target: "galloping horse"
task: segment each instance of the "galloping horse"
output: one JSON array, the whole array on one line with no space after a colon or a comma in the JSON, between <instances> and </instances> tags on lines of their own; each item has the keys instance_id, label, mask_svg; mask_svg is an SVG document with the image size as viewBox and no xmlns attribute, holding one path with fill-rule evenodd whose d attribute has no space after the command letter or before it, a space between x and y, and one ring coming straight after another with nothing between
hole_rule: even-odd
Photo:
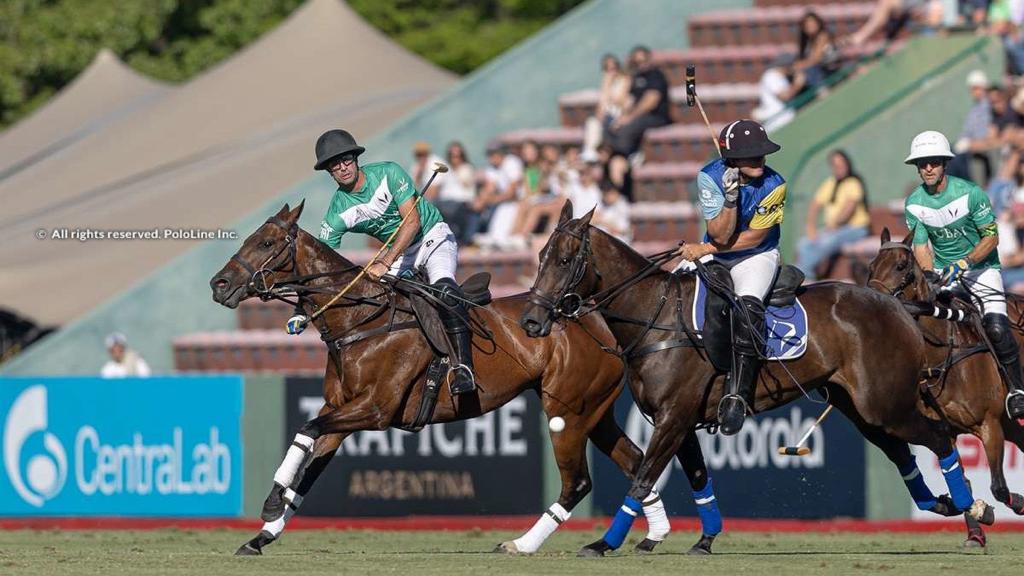
<instances>
[{"instance_id":1,"label":"galloping horse","mask_svg":"<svg viewBox=\"0 0 1024 576\"><path fill-rule=\"evenodd\" d=\"M1004 445L1007 439L1024 451L1024 429L1009 420L1005 412L1003 399L1005 392L996 361L989 352L980 326L943 320L921 314L917 320L925 339L928 367L934 367L935 375L928 390L955 433L969 433L979 438L984 445L991 475L991 492L997 499L1019 515L1024 515L1024 496L1009 491L1003 472ZM911 233L901 242L892 242L889 229L882 232L880 250L869 266L868 286L905 301L935 302L936 294L913 255ZM1011 316L1019 327L1022 309L1020 299L1008 297L1007 302Z\"/></svg>"},{"instance_id":2,"label":"galloping horse","mask_svg":"<svg viewBox=\"0 0 1024 576\"><path fill-rule=\"evenodd\" d=\"M708 361L694 327L687 324L683 310L689 310L695 296L694 274L675 275L664 271L620 241L589 224L592 213L571 221L571 205L567 202L558 225L542 251L538 275L520 323L530 336L546 336L561 317L583 320L593 311L601 311L621 347L627 351L631 390L640 408L652 417L655 428L644 459L623 506L605 537L581 550L582 555L599 555L620 545L632 517L670 459L686 440L691 452L700 448L692 439L695 425L716 422L716 408L723 393L724 377ZM813 330L804 356L784 363L767 363L759 375L754 411L764 411L793 400L803 392L824 387L832 403L847 415L869 441L881 446L907 479L917 468L906 442L926 446L940 457L952 497L934 497L918 476L907 483L918 506L948 516L970 508L976 517L990 518L991 509L975 503L958 464L958 452L940 422L924 416L916 384L926 356L926 344L912 317L895 299L850 284L822 283L805 287L800 297ZM706 472L691 481L696 493L708 482ZM710 540L706 532L697 546L710 553ZM567 327L575 322L558 322Z\"/></svg>"},{"instance_id":3,"label":"galloping horse","mask_svg":"<svg viewBox=\"0 0 1024 576\"><path fill-rule=\"evenodd\" d=\"M564 429L550 434L563 485L559 499L523 537L498 547L510 552L534 552L591 489L585 450L588 437L632 479L643 454L622 432L609 409L621 390L622 363L601 349L615 343L605 323L596 316L579 325L568 326L550 339L538 340L524 336L515 321L526 305L525 295L504 298L474 309L471 317L489 333L474 335L474 356L479 388L475 394L454 397L441 385L435 410L427 420L418 415L428 368L435 356L412 311L401 279L391 285L360 278L343 298L314 320L330 350L323 385L325 404L318 417L303 425L274 478L274 484L262 510L263 530L237 550L237 555L260 555L263 547L276 539L346 436L357 431L408 428L475 417L500 407L528 389L539 393L546 415L565 419ZM235 309L241 300L256 296L272 297L286 290L294 292L308 315L338 292L338 282L348 284L361 269L297 226L303 205L291 211L287 205L249 236L238 251L210 282L215 302ZM669 532L666 517L660 527L659 539Z\"/></svg>"}]
</instances>

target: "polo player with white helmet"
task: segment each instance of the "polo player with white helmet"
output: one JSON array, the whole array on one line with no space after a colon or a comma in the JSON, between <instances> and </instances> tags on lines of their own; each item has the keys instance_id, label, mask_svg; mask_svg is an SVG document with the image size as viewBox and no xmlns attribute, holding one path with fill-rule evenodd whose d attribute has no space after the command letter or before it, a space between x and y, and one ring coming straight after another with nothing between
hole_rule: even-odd
<instances>
[{"instance_id":1,"label":"polo player with white helmet","mask_svg":"<svg viewBox=\"0 0 1024 576\"><path fill-rule=\"evenodd\" d=\"M763 126L753 120L738 120L724 127L719 138L721 157L704 166L698 174L699 199L707 227L704 243L684 244L677 253L686 260L695 261L709 254L729 268L735 291L746 313L732 313L733 365L726 382L726 394L720 402L718 416L722 434L735 435L742 427L747 411L752 411L755 384L762 361L761 343L765 333L765 300L774 282L780 263L779 245L787 185L783 177L765 164L765 156L781 150L781 146L770 140Z\"/></svg>"},{"instance_id":2,"label":"polo player with white helmet","mask_svg":"<svg viewBox=\"0 0 1024 576\"><path fill-rule=\"evenodd\" d=\"M982 324L998 358L1007 373L1010 390L1006 398L1006 411L1013 420L1024 418L1024 379L1022 375L1018 347L1009 322L997 248L999 240L996 219L987 194L973 183L946 174L946 165L954 156L945 135L936 131L924 131L914 138L905 163L915 165L922 182L905 201L905 217L913 238L913 251L918 264L926 271L935 271L942 285L949 285L959 280L966 286L974 303L983 312Z\"/></svg>"}]
</instances>

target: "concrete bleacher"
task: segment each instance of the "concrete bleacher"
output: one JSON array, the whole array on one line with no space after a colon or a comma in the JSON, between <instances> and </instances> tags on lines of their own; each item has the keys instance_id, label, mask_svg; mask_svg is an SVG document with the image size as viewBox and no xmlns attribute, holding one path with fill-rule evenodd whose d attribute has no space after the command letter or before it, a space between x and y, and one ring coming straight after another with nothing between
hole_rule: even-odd
<instances>
[{"instance_id":1,"label":"concrete bleacher","mask_svg":"<svg viewBox=\"0 0 1024 576\"><path fill-rule=\"evenodd\" d=\"M756 83L741 82L700 85L701 102L711 123L724 123L749 114L758 103L758 89ZM588 89L565 94L558 99L562 126L569 127L582 126L586 118L594 113L600 93L595 89ZM686 98L685 86L674 86L669 90L673 117L684 117L689 114Z\"/></svg>"},{"instance_id":2,"label":"concrete bleacher","mask_svg":"<svg viewBox=\"0 0 1024 576\"><path fill-rule=\"evenodd\" d=\"M692 17L688 23L690 46L697 47L786 44L791 43L798 34L798 24L809 6L803 5L790 5L741 11L731 10L719 10L706 12ZM875 7L875 2L842 3L816 6L813 8L837 37L854 32L867 21Z\"/></svg>"}]
</instances>

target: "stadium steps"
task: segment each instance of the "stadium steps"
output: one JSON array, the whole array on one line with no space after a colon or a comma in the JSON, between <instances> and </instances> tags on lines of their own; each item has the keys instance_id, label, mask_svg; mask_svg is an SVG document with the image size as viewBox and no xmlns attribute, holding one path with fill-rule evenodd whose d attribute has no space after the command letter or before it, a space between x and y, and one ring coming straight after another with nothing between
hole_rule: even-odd
<instances>
[{"instance_id":1,"label":"stadium steps","mask_svg":"<svg viewBox=\"0 0 1024 576\"><path fill-rule=\"evenodd\" d=\"M740 117L748 116L758 102L758 88L756 83L738 83L700 84L699 89L701 102L711 123L725 123ZM587 89L562 95L558 101L562 127L582 127L587 117L594 114L599 96L598 89ZM670 97L673 117L688 122L703 123L698 113L687 106L685 86L681 85L670 88Z\"/></svg>"},{"instance_id":2,"label":"stadium steps","mask_svg":"<svg viewBox=\"0 0 1024 576\"><path fill-rule=\"evenodd\" d=\"M702 123L694 124L674 124L659 128L648 130L643 142L644 161L648 163L672 162L676 161L704 163L715 155L715 149L708 128ZM556 128L536 128L519 130L502 135L499 140L507 149L514 149L525 141L533 141L540 145L551 144L563 149L572 146L579 148L582 144L583 133L581 128L558 127ZM713 129L717 132L724 124L713 124Z\"/></svg>"},{"instance_id":3,"label":"stadium steps","mask_svg":"<svg viewBox=\"0 0 1024 576\"><path fill-rule=\"evenodd\" d=\"M805 8L818 8L823 5L842 4L849 4L852 0L754 0L754 7L759 8L765 8L785 6L801 6Z\"/></svg>"},{"instance_id":4,"label":"stadium steps","mask_svg":"<svg viewBox=\"0 0 1024 576\"><path fill-rule=\"evenodd\" d=\"M798 23L810 6L791 6L762 7L756 10L719 10L706 12L690 18L688 25L690 47L703 47L780 44L792 42L799 34ZM814 6L816 12L837 37L852 33L867 21L874 9L875 2L846 3Z\"/></svg>"}]
</instances>

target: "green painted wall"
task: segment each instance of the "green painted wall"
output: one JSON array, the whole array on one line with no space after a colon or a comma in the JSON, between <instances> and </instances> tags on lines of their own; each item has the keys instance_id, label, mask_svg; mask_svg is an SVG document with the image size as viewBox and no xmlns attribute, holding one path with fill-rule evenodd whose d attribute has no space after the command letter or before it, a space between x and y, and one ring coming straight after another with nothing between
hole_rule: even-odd
<instances>
[{"instance_id":1,"label":"green painted wall","mask_svg":"<svg viewBox=\"0 0 1024 576\"><path fill-rule=\"evenodd\" d=\"M259 516L263 502L270 490L273 476L283 457L282 449L285 421L285 392L283 375L246 375L244 385L244 404L242 428L244 462L243 515L247 517Z\"/></svg>"},{"instance_id":2,"label":"green painted wall","mask_svg":"<svg viewBox=\"0 0 1024 576\"><path fill-rule=\"evenodd\" d=\"M639 42L658 49L685 47L687 16L710 9L750 7L752 0L720 0L714 3L671 0L591 0L471 75L447 93L404 118L383 133L365 141L368 161L393 158L404 164L409 160L413 143L424 138L438 147L453 139L463 140L476 164L484 161L482 149L487 141L505 131L525 127L558 125L557 97L565 92L598 85L600 55L608 51L622 55ZM238 247L236 242L210 242L191 250L3 366L1 374L87 374L97 372L104 360L103 337L112 330L122 330L158 372L170 371L173 365L171 338L196 331L229 330L238 327L235 313L211 302L208 281ZM254 208L254 213L231 226L244 237L284 203L307 199L306 211L301 223L306 229L316 229L332 189L327 176L314 175L284 193L278 200Z\"/></svg>"}]
</instances>

